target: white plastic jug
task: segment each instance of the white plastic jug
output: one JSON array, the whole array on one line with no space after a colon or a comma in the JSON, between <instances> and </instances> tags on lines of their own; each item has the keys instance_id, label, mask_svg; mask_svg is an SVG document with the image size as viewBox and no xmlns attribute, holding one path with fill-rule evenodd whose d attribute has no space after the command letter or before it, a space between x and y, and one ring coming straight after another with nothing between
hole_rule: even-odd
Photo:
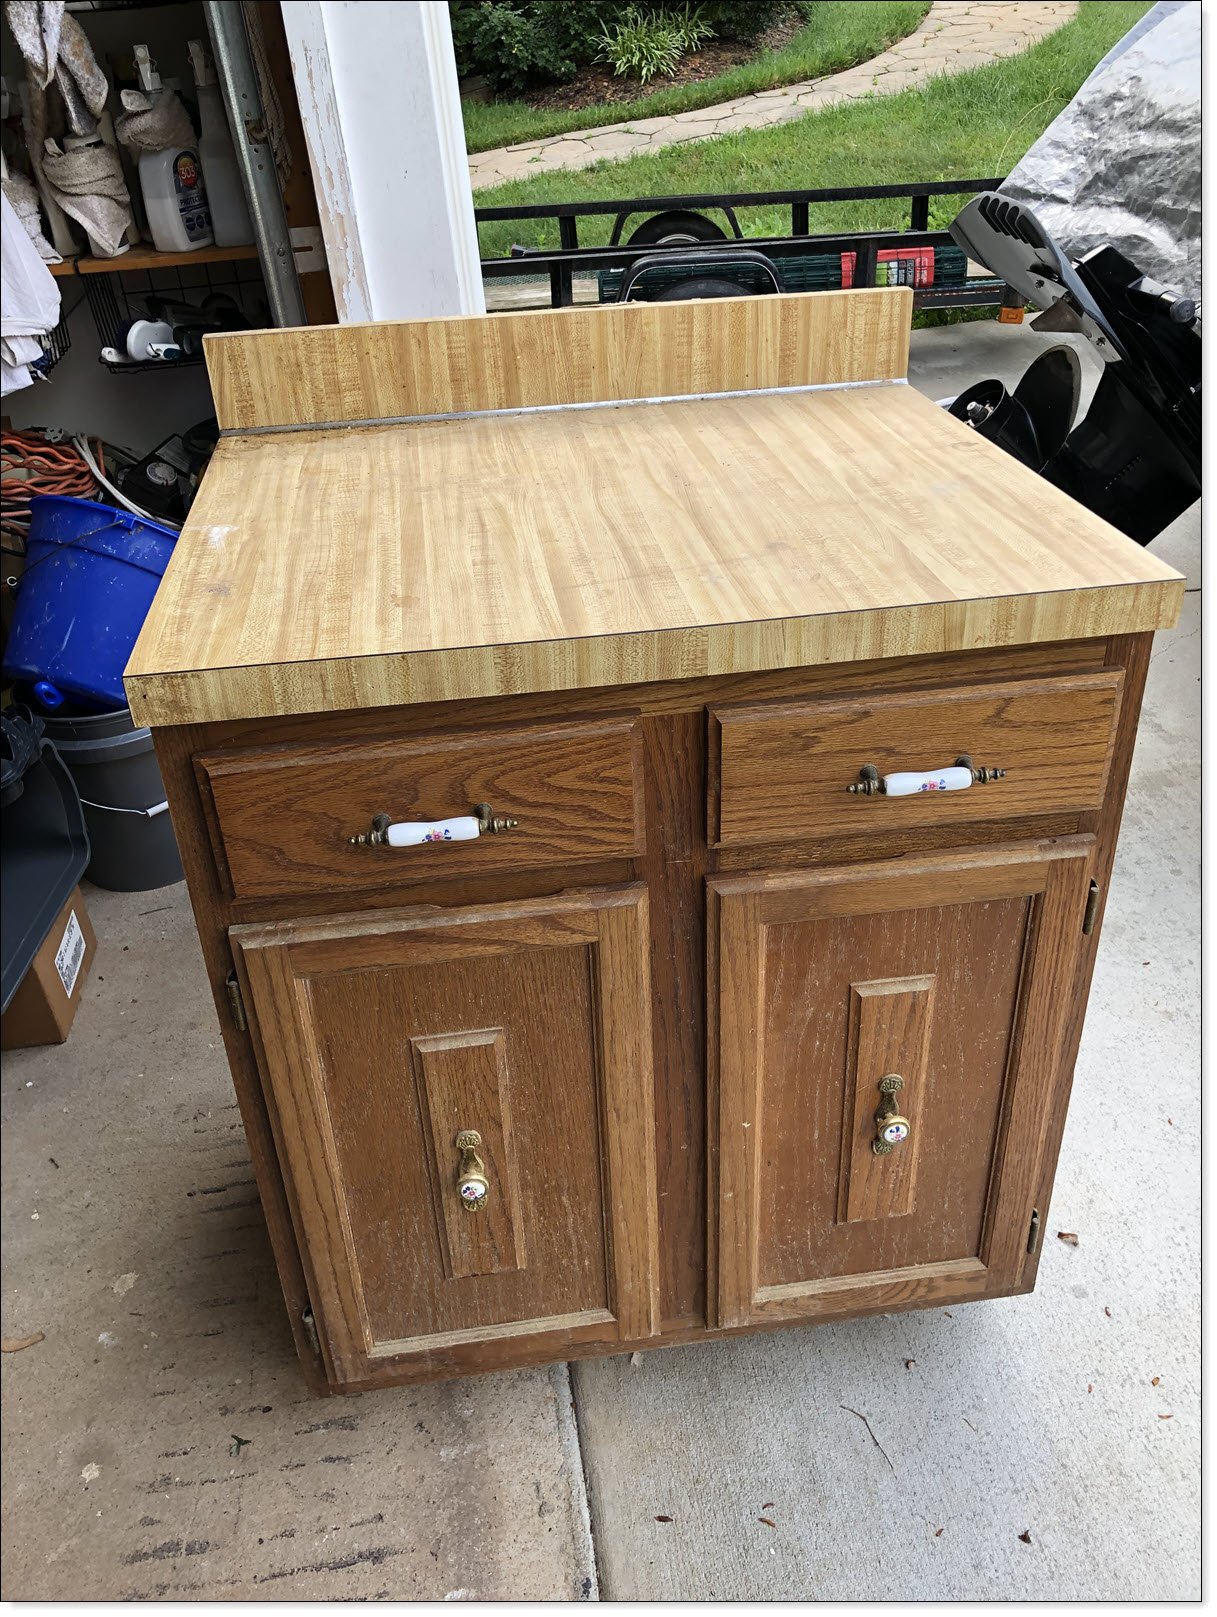
<instances>
[{"instance_id":1,"label":"white plastic jug","mask_svg":"<svg viewBox=\"0 0 1217 1617\"><path fill-rule=\"evenodd\" d=\"M201 131L199 146L214 239L218 246L232 246L253 243L254 234L228 122L213 67L201 40L192 40L187 44L196 83Z\"/></svg>"},{"instance_id":2,"label":"white plastic jug","mask_svg":"<svg viewBox=\"0 0 1217 1617\"><path fill-rule=\"evenodd\" d=\"M156 250L164 253L192 251L213 244L214 240L199 153L196 148L174 146L157 152L145 152L139 157L138 171L149 227ZM135 46L135 57L142 90L153 99L165 93L160 75L153 69L146 46Z\"/></svg>"}]
</instances>

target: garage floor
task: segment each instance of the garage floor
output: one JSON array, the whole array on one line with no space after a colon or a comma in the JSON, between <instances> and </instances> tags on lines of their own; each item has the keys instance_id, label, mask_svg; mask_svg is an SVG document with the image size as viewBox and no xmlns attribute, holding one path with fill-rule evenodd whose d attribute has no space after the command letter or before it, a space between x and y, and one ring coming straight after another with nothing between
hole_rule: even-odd
<instances>
[{"instance_id":1,"label":"garage floor","mask_svg":"<svg viewBox=\"0 0 1217 1617\"><path fill-rule=\"evenodd\" d=\"M324 1402L308 1398L297 1373L183 888L128 896L86 891L101 949L68 1044L6 1057L0 1089L4 1161L4 1336L44 1331L45 1341L4 1358L3 1597L8 1598L1186 1599L1199 1596L1199 779L1199 589L1188 593L1183 624L1158 642L1037 1293L1030 1297L577 1365L558 1368ZM1043 339L986 323L916 334L914 381L935 397L990 373L1016 376ZM1192 512L1154 547L1199 584L1199 520Z\"/></svg>"}]
</instances>

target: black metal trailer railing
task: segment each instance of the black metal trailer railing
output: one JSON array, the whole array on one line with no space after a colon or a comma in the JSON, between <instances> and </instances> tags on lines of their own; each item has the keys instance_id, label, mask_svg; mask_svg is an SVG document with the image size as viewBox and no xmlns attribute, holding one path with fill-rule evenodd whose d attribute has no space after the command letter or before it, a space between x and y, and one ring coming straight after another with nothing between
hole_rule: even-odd
<instances>
[{"instance_id":1,"label":"black metal trailer railing","mask_svg":"<svg viewBox=\"0 0 1217 1617\"><path fill-rule=\"evenodd\" d=\"M777 261L809 254L854 254L852 285L874 285L880 253L905 248L954 246L947 230L929 230L930 198L947 195L970 195L998 188L1003 180L991 177L856 187L729 193L710 193L479 208L474 211L477 224L556 219L560 243L557 247L514 247L508 256L481 259L482 276L490 282L530 274L548 274L552 307L571 305L575 272L626 268L643 253L655 253L655 242L621 243L625 228L630 219L674 213L722 214L731 233L697 243L711 252L743 243ZM812 206L887 199L908 200L908 226L868 231L848 230L816 235L809 230ZM967 278L961 284L914 286L914 301L920 307L986 306L1008 302L1004 283L991 276ZM737 209L779 206L790 210L790 232L771 236L744 236ZM579 243L579 220L612 216L613 224L608 244L585 246Z\"/></svg>"}]
</instances>

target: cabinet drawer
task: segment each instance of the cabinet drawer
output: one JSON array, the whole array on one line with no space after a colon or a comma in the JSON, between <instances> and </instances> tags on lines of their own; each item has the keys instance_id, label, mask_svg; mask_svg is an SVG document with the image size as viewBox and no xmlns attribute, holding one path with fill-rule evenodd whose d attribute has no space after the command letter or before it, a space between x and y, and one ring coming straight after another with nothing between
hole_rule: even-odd
<instances>
[{"instance_id":1,"label":"cabinet drawer","mask_svg":"<svg viewBox=\"0 0 1217 1617\"><path fill-rule=\"evenodd\" d=\"M708 840L724 846L755 844L773 839L863 833L1096 810L1103 800L1122 690L1123 670L1109 669L1090 673L971 687L723 708L711 713L711 780ZM1005 769L1005 778L957 792L926 791L903 797L849 794L864 765L873 765L879 774L940 770L968 754L976 767Z\"/></svg>"},{"instance_id":2,"label":"cabinet drawer","mask_svg":"<svg viewBox=\"0 0 1217 1617\"><path fill-rule=\"evenodd\" d=\"M632 716L607 720L324 745L297 745L201 755L194 762L213 806L212 829L234 895L241 898L366 888L442 874L460 875L635 856L643 851L643 801L640 750ZM351 846L350 837L367 831L375 814L386 813L394 821L432 821L473 814L480 803L519 823L512 830L468 841L400 847Z\"/></svg>"}]
</instances>

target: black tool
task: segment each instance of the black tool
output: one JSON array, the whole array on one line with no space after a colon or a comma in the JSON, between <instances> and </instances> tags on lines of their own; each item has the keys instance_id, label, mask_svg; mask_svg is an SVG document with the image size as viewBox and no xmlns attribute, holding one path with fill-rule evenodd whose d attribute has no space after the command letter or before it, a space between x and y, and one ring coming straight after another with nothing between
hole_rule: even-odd
<instances>
[{"instance_id":1,"label":"black tool","mask_svg":"<svg viewBox=\"0 0 1217 1617\"><path fill-rule=\"evenodd\" d=\"M1111 245L1100 246L1075 261L1068 258L1028 206L986 191L967 205L949 228L954 241L1041 311L1036 328L1081 331L1106 363L1085 419L1074 425L1080 385L1077 357L1067 348L1050 349L1030 368L1012 395L996 380L976 384L953 402L953 413L1141 544L1147 544L1199 497L1201 469L1200 423L1201 345L1194 302L1148 278Z\"/></svg>"}]
</instances>

